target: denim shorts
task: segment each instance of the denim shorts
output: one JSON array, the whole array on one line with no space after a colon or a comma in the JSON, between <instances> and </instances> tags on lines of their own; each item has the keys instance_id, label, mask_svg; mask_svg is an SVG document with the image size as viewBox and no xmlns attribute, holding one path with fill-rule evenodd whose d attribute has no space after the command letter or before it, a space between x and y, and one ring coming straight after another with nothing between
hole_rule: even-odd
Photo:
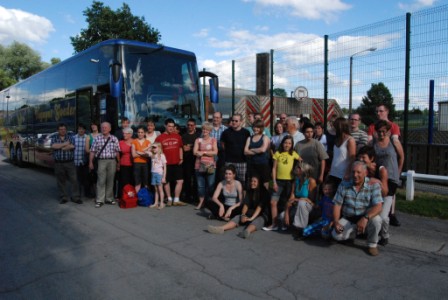
<instances>
[{"instance_id":1,"label":"denim shorts","mask_svg":"<svg viewBox=\"0 0 448 300\"><path fill-rule=\"evenodd\" d=\"M162 174L151 172L151 185L157 186L162 184Z\"/></svg>"}]
</instances>

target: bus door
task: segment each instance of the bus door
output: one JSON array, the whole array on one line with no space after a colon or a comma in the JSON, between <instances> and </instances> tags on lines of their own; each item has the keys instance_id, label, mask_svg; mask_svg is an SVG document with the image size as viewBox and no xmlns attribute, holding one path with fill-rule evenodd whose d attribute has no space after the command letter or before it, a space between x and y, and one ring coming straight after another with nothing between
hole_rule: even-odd
<instances>
[{"instance_id":1,"label":"bus door","mask_svg":"<svg viewBox=\"0 0 448 300\"><path fill-rule=\"evenodd\" d=\"M76 128L73 130L76 134L78 124L82 123L86 126L88 131L90 132L90 125L94 120L98 120L96 117L97 111L98 113L97 103L92 96L92 89L86 89L82 90L76 90Z\"/></svg>"}]
</instances>

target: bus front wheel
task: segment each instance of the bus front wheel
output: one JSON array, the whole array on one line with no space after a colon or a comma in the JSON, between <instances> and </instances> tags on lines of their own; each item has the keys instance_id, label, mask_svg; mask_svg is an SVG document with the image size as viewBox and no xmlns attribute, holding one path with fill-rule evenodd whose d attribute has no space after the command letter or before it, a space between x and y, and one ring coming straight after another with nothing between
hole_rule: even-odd
<instances>
[{"instance_id":1,"label":"bus front wheel","mask_svg":"<svg viewBox=\"0 0 448 300\"><path fill-rule=\"evenodd\" d=\"M10 163L14 164L15 162L15 150L13 145L11 143L9 150L9 155Z\"/></svg>"},{"instance_id":2,"label":"bus front wheel","mask_svg":"<svg viewBox=\"0 0 448 300\"><path fill-rule=\"evenodd\" d=\"M16 150L16 163L18 167L23 167L23 157L21 147L19 146Z\"/></svg>"}]
</instances>

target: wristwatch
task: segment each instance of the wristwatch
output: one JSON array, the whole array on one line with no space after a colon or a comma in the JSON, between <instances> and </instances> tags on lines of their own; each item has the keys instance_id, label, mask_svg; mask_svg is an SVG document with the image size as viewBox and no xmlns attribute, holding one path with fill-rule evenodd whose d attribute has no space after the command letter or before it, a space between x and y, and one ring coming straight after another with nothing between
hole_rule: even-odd
<instances>
[{"instance_id":1,"label":"wristwatch","mask_svg":"<svg viewBox=\"0 0 448 300\"><path fill-rule=\"evenodd\" d=\"M368 220L370 219L368 215L369 214L364 214L366 215L362 216Z\"/></svg>"}]
</instances>

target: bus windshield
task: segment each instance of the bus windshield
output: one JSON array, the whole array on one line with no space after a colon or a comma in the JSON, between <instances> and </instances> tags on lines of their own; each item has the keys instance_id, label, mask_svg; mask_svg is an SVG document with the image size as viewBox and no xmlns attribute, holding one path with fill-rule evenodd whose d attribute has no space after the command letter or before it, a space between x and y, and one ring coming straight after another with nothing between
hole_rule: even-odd
<instances>
[{"instance_id":1,"label":"bus windshield","mask_svg":"<svg viewBox=\"0 0 448 300\"><path fill-rule=\"evenodd\" d=\"M119 110L120 116L128 117L132 124L137 125L148 119L152 119L160 127L166 118L172 118L177 124L184 126L189 118L200 119L200 93L198 87L197 66L195 56L182 53L177 53L165 50L163 46L157 49L151 49L126 45L123 51L124 85L125 100Z\"/></svg>"}]
</instances>

